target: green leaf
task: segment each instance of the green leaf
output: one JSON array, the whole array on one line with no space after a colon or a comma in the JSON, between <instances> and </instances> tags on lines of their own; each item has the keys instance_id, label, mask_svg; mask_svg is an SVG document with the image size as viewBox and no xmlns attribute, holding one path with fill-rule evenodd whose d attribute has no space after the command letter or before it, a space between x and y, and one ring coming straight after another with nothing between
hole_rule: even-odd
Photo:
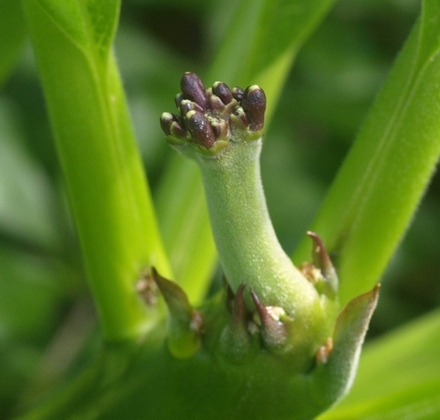
<instances>
[{"instance_id":1,"label":"green leaf","mask_svg":"<svg viewBox=\"0 0 440 420\"><path fill-rule=\"evenodd\" d=\"M78 0L67 0L60 2L56 0L33 0L34 7L38 8L45 14L51 25L53 25L67 37L81 48L83 48L87 46L89 42L86 25L82 16L80 4Z\"/></svg>"},{"instance_id":2,"label":"green leaf","mask_svg":"<svg viewBox=\"0 0 440 420\"><path fill-rule=\"evenodd\" d=\"M239 85L260 84L266 93L269 109L274 109L281 89L284 83L296 52L305 39L313 30L329 9L334 0L294 1L280 0L275 2L271 0L242 0L237 4L214 62L205 81L208 85L219 79L232 86ZM191 301L199 301L206 289L215 258L215 248L210 237L210 229L204 196L199 193L201 189L201 180L195 165L184 161L177 156L172 159L170 167L159 193L158 207L160 216L160 223L163 228L165 245L174 263L173 268L177 275L176 279L188 293ZM190 258L180 258L183 244L189 244L192 253ZM182 183L182 179L191 180L182 188L183 193L173 199L172 196ZM185 222L178 225L172 221L176 218L177 210ZM167 211L166 207L170 200L174 201L175 211ZM172 225L176 228L168 229ZM178 87L176 80L176 92ZM178 241L184 239L183 243Z\"/></svg>"},{"instance_id":3,"label":"green leaf","mask_svg":"<svg viewBox=\"0 0 440 420\"><path fill-rule=\"evenodd\" d=\"M18 1L0 0L0 87L3 84L10 72L18 57L23 45L27 33L20 2Z\"/></svg>"},{"instance_id":4,"label":"green leaf","mask_svg":"<svg viewBox=\"0 0 440 420\"><path fill-rule=\"evenodd\" d=\"M205 197L199 172L194 163L189 163L180 156L173 156L162 183L156 200L161 228L165 246L168 252L173 269L176 274L175 280L182 286L192 303L201 303L209 285L209 277L213 270L215 259L215 247L210 227L208 213L206 207Z\"/></svg>"},{"instance_id":5,"label":"green leaf","mask_svg":"<svg viewBox=\"0 0 440 420\"><path fill-rule=\"evenodd\" d=\"M89 26L95 46L100 50L103 56L107 54L109 49L112 44L116 29L118 20L120 4L120 0L87 0L85 3L85 12L83 11L85 21L88 22Z\"/></svg>"},{"instance_id":6,"label":"green leaf","mask_svg":"<svg viewBox=\"0 0 440 420\"><path fill-rule=\"evenodd\" d=\"M51 24L55 26L68 38L80 48L95 48L105 58L112 43L117 25L117 19L119 14L120 0L65 0L61 2L57 0L33 0L36 7L40 8L51 22Z\"/></svg>"},{"instance_id":7,"label":"green leaf","mask_svg":"<svg viewBox=\"0 0 440 420\"><path fill-rule=\"evenodd\" d=\"M23 0L52 125L59 157L68 189L71 206L82 248L85 265L106 338L115 340L138 336L150 327L153 314L147 312L134 287L146 265L155 265L165 276L172 277L166 256L163 250L141 160L137 149L124 95L114 57L109 47L119 11L119 2L71 1L64 3L49 1Z\"/></svg>"},{"instance_id":8,"label":"green leaf","mask_svg":"<svg viewBox=\"0 0 440 420\"><path fill-rule=\"evenodd\" d=\"M319 420L351 420L355 418L365 420L399 420L404 418L406 420L438 420L440 413L440 380L436 379L425 383L413 386L399 392L381 397L373 401L368 401L346 409L338 409L319 418Z\"/></svg>"},{"instance_id":9,"label":"green leaf","mask_svg":"<svg viewBox=\"0 0 440 420\"><path fill-rule=\"evenodd\" d=\"M367 293L356 297L347 304L338 316L335 327L333 338L333 348L326 363L318 367L312 382L314 391L317 396L317 400L321 402L328 401L330 404L340 398L347 393L351 386L355 375L362 346L368 327L371 317L376 307L378 298L379 286L376 286L374 289Z\"/></svg>"},{"instance_id":10,"label":"green leaf","mask_svg":"<svg viewBox=\"0 0 440 420\"><path fill-rule=\"evenodd\" d=\"M53 222L53 213L55 202L50 186L49 180L42 168L37 162L33 160L24 146L18 124L14 124L13 121L20 121L18 113L8 107L7 103L0 100L0 231L18 240L24 240L39 247L54 248L59 246L61 239Z\"/></svg>"},{"instance_id":11,"label":"green leaf","mask_svg":"<svg viewBox=\"0 0 440 420\"><path fill-rule=\"evenodd\" d=\"M438 357L438 344L440 340L440 310L436 311L401 328L367 345L363 351L357 376L352 391L341 404L320 417L319 420L341 420L357 418L368 419L406 419L437 419L440 414L440 382L438 375L440 368L440 361Z\"/></svg>"},{"instance_id":12,"label":"green leaf","mask_svg":"<svg viewBox=\"0 0 440 420\"><path fill-rule=\"evenodd\" d=\"M440 153L440 38L438 27L440 8L436 0L428 0L423 3L422 15L411 34L386 83L363 126L354 145L339 172L312 227L323 239L327 248L333 254L341 284L341 295L343 303L354 296L371 288L378 280L401 239L429 182ZM308 258L308 244L306 240L294 257L298 263Z\"/></svg>"},{"instance_id":13,"label":"green leaf","mask_svg":"<svg viewBox=\"0 0 440 420\"><path fill-rule=\"evenodd\" d=\"M251 84L259 84L265 91L268 101L268 116L275 109L279 94L296 53L302 44L313 31L329 10L335 0L316 0L312 1L294 0L257 1L245 0L237 4L235 15L225 33L225 40L216 55L216 59L209 73L216 80L220 79L228 83L245 87Z\"/></svg>"}]
</instances>

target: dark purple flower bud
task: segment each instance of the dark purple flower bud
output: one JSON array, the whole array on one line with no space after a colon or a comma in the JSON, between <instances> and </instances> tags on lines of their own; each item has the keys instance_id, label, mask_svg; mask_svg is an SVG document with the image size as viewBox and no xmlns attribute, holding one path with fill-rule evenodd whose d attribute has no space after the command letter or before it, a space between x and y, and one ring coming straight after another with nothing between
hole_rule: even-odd
<instances>
[{"instance_id":1,"label":"dark purple flower bud","mask_svg":"<svg viewBox=\"0 0 440 420\"><path fill-rule=\"evenodd\" d=\"M229 135L229 125L225 120L216 118L211 121L211 126L215 135L216 139L219 140L219 139L224 140L228 139Z\"/></svg>"},{"instance_id":2,"label":"dark purple flower bud","mask_svg":"<svg viewBox=\"0 0 440 420\"><path fill-rule=\"evenodd\" d=\"M181 89L184 95L184 97L198 104L202 109L206 109L207 104L208 100L205 87L203 83L199 77L195 73L187 72L182 76L181 83Z\"/></svg>"},{"instance_id":3,"label":"dark purple flower bud","mask_svg":"<svg viewBox=\"0 0 440 420\"><path fill-rule=\"evenodd\" d=\"M197 142L201 146L208 148L212 147L216 140L214 133L206 117L202 113L195 111L191 111L186 115L187 119L187 127L192 137L193 141Z\"/></svg>"},{"instance_id":4,"label":"dark purple flower bud","mask_svg":"<svg viewBox=\"0 0 440 420\"><path fill-rule=\"evenodd\" d=\"M244 91L242 88L238 87L234 87L232 90L232 92L233 98L234 98L239 102L243 99Z\"/></svg>"},{"instance_id":5,"label":"dark purple flower bud","mask_svg":"<svg viewBox=\"0 0 440 420\"><path fill-rule=\"evenodd\" d=\"M178 93L175 97L175 103L177 108L181 107L180 106L181 101L185 99L183 93Z\"/></svg>"},{"instance_id":6,"label":"dark purple flower bud","mask_svg":"<svg viewBox=\"0 0 440 420\"><path fill-rule=\"evenodd\" d=\"M170 132L171 130L171 135L177 138L181 138L181 139L185 138L187 133L186 132L185 128L184 128L182 123L176 121L171 125Z\"/></svg>"},{"instance_id":7,"label":"dark purple flower bud","mask_svg":"<svg viewBox=\"0 0 440 420\"><path fill-rule=\"evenodd\" d=\"M175 120L175 116L172 114L168 112L163 112L160 118L160 124L162 129L166 135L171 135L171 126Z\"/></svg>"},{"instance_id":8,"label":"dark purple flower bud","mask_svg":"<svg viewBox=\"0 0 440 420\"><path fill-rule=\"evenodd\" d=\"M252 85L245 90L243 98L241 104L245 112L249 119L250 123L250 128L254 131L258 131L262 129L264 125L264 115L266 107L266 99L264 91L260 87L256 85Z\"/></svg>"},{"instance_id":9,"label":"dark purple flower bud","mask_svg":"<svg viewBox=\"0 0 440 420\"><path fill-rule=\"evenodd\" d=\"M180 103L179 107L181 115L184 116L189 112L189 111L194 110L193 103L193 102L187 99L183 99Z\"/></svg>"},{"instance_id":10,"label":"dark purple flower bud","mask_svg":"<svg viewBox=\"0 0 440 420\"><path fill-rule=\"evenodd\" d=\"M221 99L216 95L211 95L209 98L209 107L211 111L215 114L217 114L221 112L225 109L225 106Z\"/></svg>"},{"instance_id":11,"label":"dark purple flower bud","mask_svg":"<svg viewBox=\"0 0 440 420\"><path fill-rule=\"evenodd\" d=\"M187 99L183 99L180 103L180 107L179 105L180 111L182 116L185 116L189 111L194 110L203 113L204 111L198 104Z\"/></svg>"},{"instance_id":12,"label":"dark purple flower bud","mask_svg":"<svg viewBox=\"0 0 440 420\"><path fill-rule=\"evenodd\" d=\"M184 127L183 123L180 117L176 115L166 112L161 115L160 121L161 127L165 134L169 136L173 136L178 138L182 138L186 137L186 131Z\"/></svg>"},{"instance_id":13,"label":"dark purple flower bud","mask_svg":"<svg viewBox=\"0 0 440 420\"><path fill-rule=\"evenodd\" d=\"M244 130L242 129L246 129L249 125L249 122L247 117L242 107L237 107L231 115L230 118L231 123L234 128Z\"/></svg>"},{"instance_id":14,"label":"dark purple flower bud","mask_svg":"<svg viewBox=\"0 0 440 420\"><path fill-rule=\"evenodd\" d=\"M213 93L220 98L222 102L226 105L232 101L233 100L233 96L231 91L227 85L225 83L217 81L213 85Z\"/></svg>"}]
</instances>

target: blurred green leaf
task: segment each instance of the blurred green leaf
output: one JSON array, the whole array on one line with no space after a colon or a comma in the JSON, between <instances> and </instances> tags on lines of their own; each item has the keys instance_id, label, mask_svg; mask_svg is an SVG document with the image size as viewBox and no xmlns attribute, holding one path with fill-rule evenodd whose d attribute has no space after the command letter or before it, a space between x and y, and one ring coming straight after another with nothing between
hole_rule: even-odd
<instances>
[{"instance_id":1,"label":"blurred green leaf","mask_svg":"<svg viewBox=\"0 0 440 420\"><path fill-rule=\"evenodd\" d=\"M440 415L440 380L436 379L425 383L409 387L399 392L392 394L388 394L376 400L364 402L345 410L341 408L320 417L319 420L350 420L354 419L371 420L399 420L403 419L408 420L437 420Z\"/></svg>"},{"instance_id":2,"label":"blurred green leaf","mask_svg":"<svg viewBox=\"0 0 440 420\"><path fill-rule=\"evenodd\" d=\"M76 279L66 266L55 260L21 250L14 250L0 243L0 372L0 416L3 418L5 412L11 408L27 383L34 374L45 348L47 342L59 325L62 304L68 296L67 284Z\"/></svg>"},{"instance_id":3,"label":"blurred green leaf","mask_svg":"<svg viewBox=\"0 0 440 420\"><path fill-rule=\"evenodd\" d=\"M434 0L423 1L422 16L411 34L370 114L364 124L354 145L339 172L311 229L323 237L328 249L333 253L341 282L341 294L343 303L369 289L377 282L410 222L431 177L440 153L440 48L440 36L438 30L440 19L440 4ZM297 262L307 260L309 251L309 243L305 240L295 256Z\"/></svg>"},{"instance_id":4,"label":"blurred green leaf","mask_svg":"<svg viewBox=\"0 0 440 420\"><path fill-rule=\"evenodd\" d=\"M42 257L36 256L29 253L10 250L0 246L0 336L4 339L26 340L32 342L39 340L53 330L57 323L56 312L56 306L61 296L66 296L65 283L69 275L63 266ZM59 281L61 277L65 279L64 283Z\"/></svg>"},{"instance_id":5,"label":"blurred green leaf","mask_svg":"<svg viewBox=\"0 0 440 420\"><path fill-rule=\"evenodd\" d=\"M18 1L4 0L0 0L0 86L2 86L12 69L22 49L27 32L26 27L21 8L21 3Z\"/></svg>"},{"instance_id":6,"label":"blurred green leaf","mask_svg":"<svg viewBox=\"0 0 440 420\"><path fill-rule=\"evenodd\" d=\"M265 90L268 104L267 116L269 117L276 106L280 90L284 83L296 52L322 19L336 0L315 0L311 1L295 0L256 1L250 0L244 0L237 3L234 16L226 30L224 40L216 54L215 59L210 71L210 75L213 80L222 80L232 85L236 85L245 87L251 84L259 84Z\"/></svg>"},{"instance_id":7,"label":"blurred green leaf","mask_svg":"<svg viewBox=\"0 0 440 420\"><path fill-rule=\"evenodd\" d=\"M164 155L170 153L170 147L164 140L163 133L158 122L158 111L165 110L169 107L176 92L175 80L179 80L182 68L190 68L190 62L184 57L174 54L163 46L153 35L142 31L125 19L123 14L122 19L115 41L115 51L124 84L124 89L126 93L137 139L147 170L151 175L150 179L152 186L158 181L157 172L163 169Z\"/></svg>"},{"instance_id":8,"label":"blurred green leaf","mask_svg":"<svg viewBox=\"0 0 440 420\"><path fill-rule=\"evenodd\" d=\"M59 244L61 239L56 230L56 226L53 222L54 200L49 180L44 171L24 147L20 125L20 117L7 102L0 99L0 231L16 238L39 246L54 247Z\"/></svg>"}]
</instances>

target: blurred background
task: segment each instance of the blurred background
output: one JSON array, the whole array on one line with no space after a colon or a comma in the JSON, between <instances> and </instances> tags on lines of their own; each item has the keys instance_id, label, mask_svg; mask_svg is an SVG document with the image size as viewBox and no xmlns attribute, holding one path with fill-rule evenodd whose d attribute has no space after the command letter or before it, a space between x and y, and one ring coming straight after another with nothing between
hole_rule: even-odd
<instances>
[{"instance_id":1,"label":"blurred background","mask_svg":"<svg viewBox=\"0 0 440 420\"><path fill-rule=\"evenodd\" d=\"M0 418L6 418L12 407L43 392L67 370L73 374L87 357L87 350L97 345L97 323L80 260L80 253L68 209L66 197L29 41L25 39L17 62L3 78L0 94ZM420 0L341 0L299 53L283 92L274 117L266 133L262 161L263 179L270 212L277 232L286 251L291 252L305 233L320 205L376 94L417 17L420 7ZM174 109L173 97L178 90L181 73L189 70L204 74L209 67L234 0L123 0L120 26L115 47L139 144L154 195L173 151L167 146L158 123L160 112ZM440 261L436 245L440 236L440 177L436 175L403 242L382 279L383 288L378 309L374 316L368 338L371 339L437 306L440 300Z\"/></svg>"}]
</instances>

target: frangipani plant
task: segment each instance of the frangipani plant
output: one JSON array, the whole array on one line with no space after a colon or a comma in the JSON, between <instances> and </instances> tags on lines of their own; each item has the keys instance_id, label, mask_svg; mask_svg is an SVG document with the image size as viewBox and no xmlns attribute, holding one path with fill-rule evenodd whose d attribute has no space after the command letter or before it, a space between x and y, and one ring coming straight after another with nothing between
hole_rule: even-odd
<instances>
[{"instance_id":1,"label":"frangipani plant","mask_svg":"<svg viewBox=\"0 0 440 420\"><path fill-rule=\"evenodd\" d=\"M86 270L98 313L103 337L101 348L80 376L68 381L42 403L20 407L21 418L243 418L314 418L338 400L351 386L365 332L377 299L379 278L406 228L435 167L440 150L438 103L438 20L440 9L434 0L424 0L421 16L337 177L305 243L295 253L296 268L277 242L267 211L259 174L259 158L263 125L272 119L277 101L296 52L332 5L330 0L306 1L297 9L289 1L237 2L212 65L204 78L214 84L207 90L194 73L185 73L178 102L179 115L164 113L160 121L171 145L199 163L210 214L206 209L198 169L188 160L177 160L163 182L157 205L153 205L138 152L112 47L120 8L120 1L84 0L25 0L1 4L10 16L20 16L21 5L31 37ZM323 418L364 418L368 415L386 415L403 401L389 397L371 404L330 410ZM217 249L224 275L225 289L201 303L208 287ZM407 388L400 394L416 408L422 394L434 399L439 383L432 379L409 398ZM217 79L250 88L231 90ZM405 348L402 359L407 360L414 354ZM210 223L215 241L210 240ZM380 202L381 218L376 217Z\"/></svg>"}]
</instances>

